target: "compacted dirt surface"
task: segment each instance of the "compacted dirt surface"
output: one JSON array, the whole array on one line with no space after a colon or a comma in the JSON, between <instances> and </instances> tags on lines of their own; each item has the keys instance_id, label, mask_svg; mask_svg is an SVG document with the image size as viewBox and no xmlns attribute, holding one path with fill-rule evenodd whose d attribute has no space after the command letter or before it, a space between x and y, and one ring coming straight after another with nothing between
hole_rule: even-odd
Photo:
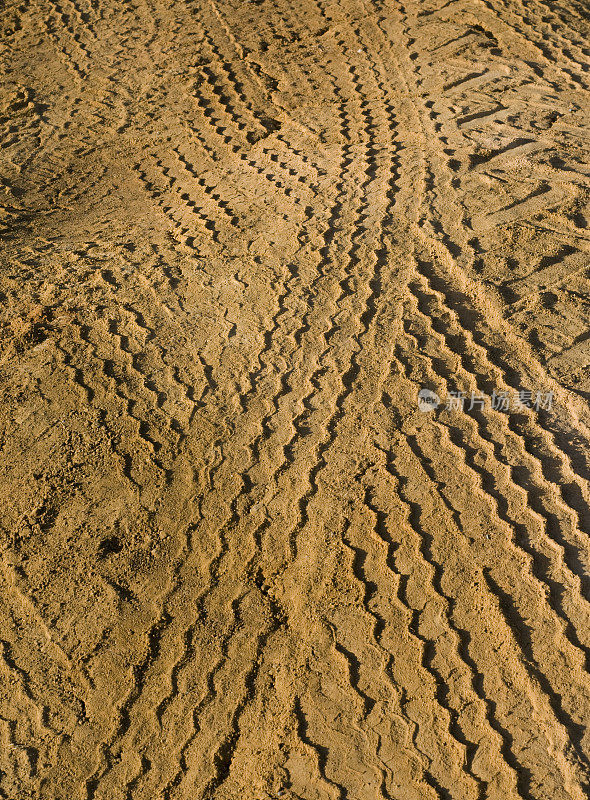
<instances>
[{"instance_id":1,"label":"compacted dirt surface","mask_svg":"<svg viewBox=\"0 0 590 800\"><path fill-rule=\"evenodd\" d=\"M590 453L589 6L576 0L10 0L1 11L0 180L1 271L0 798L51 800L584 800L590 787L590 494L587 479ZM441 404L417 404L420 388L436 393Z\"/></svg>"}]
</instances>

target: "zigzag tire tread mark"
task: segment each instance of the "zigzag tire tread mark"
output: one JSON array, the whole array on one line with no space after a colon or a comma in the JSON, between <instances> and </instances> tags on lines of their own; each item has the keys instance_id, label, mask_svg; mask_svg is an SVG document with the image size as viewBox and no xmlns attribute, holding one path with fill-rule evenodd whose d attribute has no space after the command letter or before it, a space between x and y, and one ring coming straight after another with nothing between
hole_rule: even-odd
<instances>
[{"instance_id":1,"label":"zigzag tire tread mark","mask_svg":"<svg viewBox=\"0 0 590 800\"><path fill-rule=\"evenodd\" d=\"M462 460L468 470L474 474L480 490L489 495L491 490L486 484L486 475L490 475L487 469L482 468L479 462L474 459L475 449L465 441L466 437L462 435L458 437L458 428L449 424L443 424L448 431L447 438L452 447L464 452L465 454ZM562 706L562 701L559 695L554 692L550 685L545 685L544 689L552 703L558 702L555 708L558 718L563 719L566 729L571 732L572 740L578 748L580 732L578 727L568 716ZM507 534L508 542L512 537L512 521L505 516L505 512L497 505L499 496L493 489L491 497L496 497L495 501L500 517L508 525ZM410 367L414 358L407 355L402 355L401 350L397 350L397 356L406 366L406 372ZM559 673L554 673L551 680L560 682ZM575 703L567 702L576 717ZM536 630L543 631L543 625L538 624ZM529 608L529 602L525 600L524 605ZM409 379L412 380L411 372L407 372ZM482 476L482 481L478 481L478 476ZM519 637L522 631L516 631ZM528 635L525 640L525 647L528 640ZM441 480L441 486L446 485ZM521 640L517 637L517 643ZM526 658L530 658L527 653ZM440 420L438 424L442 424Z\"/></svg>"}]
</instances>

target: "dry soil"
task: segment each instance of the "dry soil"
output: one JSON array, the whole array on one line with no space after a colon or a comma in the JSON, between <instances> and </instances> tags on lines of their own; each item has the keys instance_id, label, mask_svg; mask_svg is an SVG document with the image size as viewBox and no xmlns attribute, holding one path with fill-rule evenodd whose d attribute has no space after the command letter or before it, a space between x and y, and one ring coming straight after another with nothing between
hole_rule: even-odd
<instances>
[{"instance_id":1,"label":"dry soil","mask_svg":"<svg viewBox=\"0 0 590 800\"><path fill-rule=\"evenodd\" d=\"M1 13L3 84L0 94L1 225L0 416L2 526L0 533L0 799L33 800L584 800L590 783L590 449L589 16L586 2L564 0L8 0ZM416 400L421 387L439 394L440 406L422 412Z\"/></svg>"}]
</instances>

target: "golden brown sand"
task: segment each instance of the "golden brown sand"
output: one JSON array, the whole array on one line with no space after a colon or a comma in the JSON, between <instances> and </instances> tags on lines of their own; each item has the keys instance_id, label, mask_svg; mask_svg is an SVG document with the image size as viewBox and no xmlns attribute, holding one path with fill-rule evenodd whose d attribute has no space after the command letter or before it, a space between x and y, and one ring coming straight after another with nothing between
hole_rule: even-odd
<instances>
[{"instance_id":1,"label":"golden brown sand","mask_svg":"<svg viewBox=\"0 0 590 800\"><path fill-rule=\"evenodd\" d=\"M588 5L576 0L10 0L1 12L3 86L0 92L1 364L0 799L33 800L585 800L590 780L590 490L589 82L590 64ZM421 387L439 394L439 408L421 412L416 398ZM465 408L446 408L456 392L464 392ZM531 392L529 405L516 405L519 391ZM491 407L503 391L510 409Z\"/></svg>"}]
</instances>

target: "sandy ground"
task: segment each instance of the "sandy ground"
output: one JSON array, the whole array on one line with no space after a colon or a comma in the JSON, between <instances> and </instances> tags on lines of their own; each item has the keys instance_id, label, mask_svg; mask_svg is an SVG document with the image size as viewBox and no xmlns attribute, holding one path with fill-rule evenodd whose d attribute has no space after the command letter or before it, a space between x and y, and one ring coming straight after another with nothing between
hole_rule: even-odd
<instances>
[{"instance_id":1,"label":"sandy ground","mask_svg":"<svg viewBox=\"0 0 590 800\"><path fill-rule=\"evenodd\" d=\"M1 358L0 798L18 800L584 800L590 786L590 492L587 480L590 449L589 21L586 4L577 0L9 0L1 13L3 84L0 96ZM439 395L439 407L422 412L416 399L422 387Z\"/></svg>"}]
</instances>

